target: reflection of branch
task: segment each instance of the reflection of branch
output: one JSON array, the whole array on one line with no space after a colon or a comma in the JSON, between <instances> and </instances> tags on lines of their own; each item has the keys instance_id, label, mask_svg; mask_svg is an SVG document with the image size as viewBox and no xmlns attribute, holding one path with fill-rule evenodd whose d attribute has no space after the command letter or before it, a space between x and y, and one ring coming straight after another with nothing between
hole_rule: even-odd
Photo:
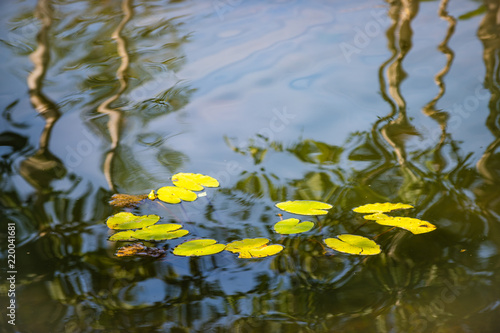
<instances>
[{"instance_id":1,"label":"reflection of branch","mask_svg":"<svg viewBox=\"0 0 500 333\"><path fill-rule=\"evenodd\" d=\"M445 93L444 76L448 73L454 58L454 52L449 48L448 43L452 36L455 30L456 20L455 18L449 15L446 9L449 0L442 0L439 10L439 16L450 23L444 40L439 44L438 49L440 51L446 56L446 63L442 70L436 74L435 81L439 89L439 94L425 106L423 110L425 114L435 119L441 125L445 124L447 119L447 113L440 112L435 109L435 105L444 94Z\"/></svg>"},{"instance_id":2,"label":"reflection of branch","mask_svg":"<svg viewBox=\"0 0 500 333\"><path fill-rule=\"evenodd\" d=\"M112 164L116 150L119 144L120 129L121 125L122 113L119 111L111 108L110 104L117 100L124 91L126 90L128 82L126 76L126 71L128 70L130 59L127 50L127 45L125 40L121 34L125 26L132 17L133 11L131 1L133 0L123 0L122 5L124 16L122 20L112 34L112 38L116 40L118 54L121 59L121 63L117 71L117 77L120 84L118 92L106 100L98 107L97 111L101 113L107 114L109 118L107 126L110 134L111 141L111 145L110 149L106 155L104 163L104 172L110 189L114 190L114 187L112 179Z\"/></svg>"},{"instance_id":3,"label":"reflection of branch","mask_svg":"<svg viewBox=\"0 0 500 333\"><path fill-rule=\"evenodd\" d=\"M493 157L495 153L496 149L500 147L500 138L498 138L490 144L477 163L476 167L479 173L486 180L491 183L499 182L498 176L495 174L495 170L490 170L490 166L488 163L489 159Z\"/></svg>"},{"instance_id":4,"label":"reflection of branch","mask_svg":"<svg viewBox=\"0 0 500 333\"><path fill-rule=\"evenodd\" d=\"M32 104L41 115L45 118L46 122L43 133L40 138L40 149L46 151L51 131L54 124L61 115L55 104L43 94L41 90L50 59L50 54L48 32L52 23L51 14L52 16L52 9L49 3L45 0L40 0L36 11L42 24L41 30L38 35L38 48L29 56L34 65L34 69L28 77L27 82L30 93L30 100Z\"/></svg>"},{"instance_id":5,"label":"reflection of branch","mask_svg":"<svg viewBox=\"0 0 500 333\"><path fill-rule=\"evenodd\" d=\"M24 178L34 186L42 188L47 188L52 179L62 177L66 172L61 161L49 151L48 147L53 126L60 117L60 113L55 103L45 96L42 91L43 84L50 60L50 44L48 34L50 28L52 24L52 8L48 0L40 0L36 8L36 14L39 18L42 24L40 31L37 37L38 44L36 50L29 56L34 65L32 72L27 76L27 84L29 89L30 101L39 114L45 119L45 125L40 137L38 151L32 156L23 161L20 167L20 171Z\"/></svg>"},{"instance_id":6,"label":"reflection of branch","mask_svg":"<svg viewBox=\"0 0 500 333\"><path fill-rule=\"evenodd\" d=\"M489 144L487 148L476 165L478 171L485 180L490 183L498 183L497 171L494 166L494 160L490 161L495 155L496 150L500 147L500 111L498 106L500 98L500 79L498 69L500 65L499 59L500 25L500 6L498 1L485 1L487 7L487 11L480 25L477 34L484 46L483 57L486 69L485 78L485 86L491 91L491 97L489 103L489 109L490 113L487 118L486 125L495 138L491 144Z\"/></svg>"},{"instance_id":7,"label":"reflection of branch","mask_svg":"<svg viewBox=\"0 0 500 333\"><path fill-rule=\"evenodd\" d=\"M405 76L402 66L402 62L411 47L411 29L409 24L418 11L418 3L394 1L391 5L389 12L392 22L386 33L388 41L388 47L391 52L391 57L381 65L378 74L382 98L390 105L391 112L384 117L377 120L372 127L371 131L373 143L384 157L385 163L365 173L365 177L363 177L363 182L366 182L387 170L393 166L392 155L381 141L380 134L395 149L399 161L402 165L405 159L404 151L401 147L405 144L400 139L401 135L408 134L415 134L415 129L406 122L406 103L400 92L400 85ZM398 114L399 110L399 118L385 125L379 130L379 126L393 117ZM386 75L388 83L386 82Z\"/></svg>"},{"instance_id":8,"label":"reflection of branch","mask_svg":"<svg viewBox=\"0 0 500 333\"><path fill-rule=\"evenodd\" d=\"M381 133L385 140L393 147L398 159L400 165L406 164L406 154L404 146L407 135L417 135L416 129L408 122L406 114L406 103L401 93L400 86L406 75L402 66L403 61L410 50L412 46L412 30L410 25L412 20L416 15L418 11L418 1L409 1L402 1L403 5L395 4L391 12L394 22L394 35L388 35L390 48L393 52L392 60L395 57L395 61L390 64L387 69L387 75L389 83L389 93L397 106L399 111L398 118L388 123L381 129ZM390 106L394 107L393 102ZM393 54L397 54L396 58ZM399 38L396 39L397 34Z\"/></svg>"},{"instance_id":9,"label":"reflection of branch","mask_svg":"<svg viewBox=\"0 0 500 333\"><path fill-rule=\"evenodd\" d=\"M439 10L439 16L449 23L447 32L445 38L438 47L438 50L442 52L446 57L446 63L442 70L436 74L435 81L439 89L438 93L423 109L424 114L436 120L440 126L441 132L440 140L435 149L435 155L434 160L437 165L437 171L443 170L446 165L445 159L442 159L441 152L446 136L446 126L449 114L445 112L436 109L436 105L437 103L445 93L446 90L444 82L444 78L450 69L454 58L454 52L449 48L448 43L452 36L455 30L456 20L455 18L449 15L446 9L447 8L448 0L442 0Z\"/></svg>"}]
</instances>

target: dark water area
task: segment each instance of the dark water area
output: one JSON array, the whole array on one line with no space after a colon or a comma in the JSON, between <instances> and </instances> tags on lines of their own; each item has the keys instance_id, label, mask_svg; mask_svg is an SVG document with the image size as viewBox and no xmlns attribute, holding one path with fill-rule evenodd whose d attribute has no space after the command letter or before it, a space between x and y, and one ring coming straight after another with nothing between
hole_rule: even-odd
<instances>
[{"instance_id":1,"label":"dark water area","mask_svg":"<svg viewBox=\"0 0 500 333\"><path fill-rule=\"evenodd\" d=\"M119 1L18 1L0 1L0 189L1 332L500 332L500 4L495 1L304 1L295 0ZM106 218L123 210L108 204L114 193L143 194L170 184L172 175L179 172L203 173L219 179L220 187L207 190L207 199L167 207L145 203L132 212L160 215L162 223L181 222L191 234L161 244L167 252L163 258L115 256L123 242L110 242ZM261 259L241 259L229 252L192 258L173 255L172 249L186 240L209 237L225 244L238 239L264 237L285 247L279 254ZM274 204L288 200L318 200L334 206L310 232L284 237L272 230L281 212ZM374 202L406 203L415 207L404 214L431 222L437 230L420 235L367 222L351 209ZM371 256L350 255L326 249L322 240L346 232L376 239L383 253Z\"/></svg>"}]
</instances>

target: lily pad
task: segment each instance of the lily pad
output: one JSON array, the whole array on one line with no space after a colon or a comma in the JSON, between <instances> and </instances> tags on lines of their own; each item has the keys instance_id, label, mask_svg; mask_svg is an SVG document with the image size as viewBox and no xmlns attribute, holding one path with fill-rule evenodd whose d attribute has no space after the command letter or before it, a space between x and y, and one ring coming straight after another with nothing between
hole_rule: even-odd
<instances>
[{"instance_id":1,"label":"lily pad","mask_svg":"<svg viewBox=\"0 0 500 333\"><path fill-rule=\"evenodd\" d=\"M151 190L147 197L149 198L147 199L154 200L157 198L156 194L154 190Z\"/></svg>"},{"instance_id":2,"label":"lily pad","mask_svg":"<svg viewBox=\"0 0 500 333\"><path fill-rule=\"evenodd\" d=\"M337 251L350 254L361 255L375 255L381 252L380 246L372 240L362 236L347 234L336 236L339 238L330 238L324 239L325 244L329 247Z\"/></svg>"},{"instance_id":3,"label":"lily pad","mask_svg":"<svg viewBox=\"0 0 500 333\"><path fill-rule=\"evenodd\" d=\"M172 176L172 181L174 185L178 187L183 188L194 191L200 191L204 189L204 187L218 187L219 183L216 179L202 174L186 173L178 173Z\"/></svg>"},{"instance_id":4,"label":"lily pad","mask_svg":"<svg viewBox=\"0 0 500 333\"><path fill-rule=\"evenodd\" d=\"M306 232L310 230L314 227L314 223L310 221L299 222L301 220L294 218L290 218L278 222L274 225L274 229L277 233L284 234L294 234Z\"/></svg>"},{"instance_id":5,"label":"lily pad","mask_svg":"<svg viewBox=\"0 0 500 333\"><path fill-rule=\"evenodd\" d=\"M403 217L393 217L387 216L384 218L380 218L375 220L376 223L387 226L392 226L402 228L411 232L414 234L418 234L427 233L435 230L436 226L426 221L420 220L415 218Z\"/></svg>"},{"instance_id":6,"label":"lily pad","mask_svg":"<svg viewBox=\"0 0 500 333\"><path fill-rule=\"evenodd\" d=\"M196 240L193 240L185 242L181 244L174 248L173 253L180 256L201 256L215 254L220 252L225 249L226 245L222 244L217 244L217 241L212 239L200 239Z\"/></svg>"},{"instance_id":7,"label":"lily pad","mask_svg":"<svg viewBox=\"0 0 500 333\"><path fill-rule=\"evenodd\" d=\"M368 204L354 208L353 211L359 213L382 213L400 209L406 209L413 208L413 206L407 204L399 203L375 203L371 204Z\"/></svg>"},{"instance_id":8,"label":"lily pad","mask_svg":"<svg viewBox=\"0 0 500 333\"><path fill-rule=\"evenodd\" d=\"M128 231L124 231L118 232L109 237L108 241L120 241L135 240L134 235L135 235L135 231L133 230L126 230Z\"/></svg>"},{"instance_id":9,"label":"lily pad","mask_svg":"<svg viewBox=\"0 0 500 333\"><path fill-rule=\"evenodd\" d=\"M127 231L119 232L113 235L108 239L111 241L143 240L156 241L179 238L186 235L190 232L184 229L180 229L182 226L178 224L164 224L160 225L154 225L149 227L134 231Z\"/></svg>"},{"instance_id":10,"label":"lily pad","mask_svg":"<svg viewBox=\"0 0 500 333\"><path fill-rule=\"evenodd\" d=\"M237 241L233 241L226 246L226 250L234 253L238 253L240 258L258 258L270 256L278 253L282 251L284 247L281 245L276 244L267 246L269 239L263 238L254 238L252 239L245 239Z\"/></svg>"},{"instance_id":11,"label":"lily pad","mask_svg":"<svg viewBox=\"0 0 500 333\"><path fill-rule=\"evenodd\" d=\"M189 190L183 188L172 186L166 186L157 190L157 198L165 202L175 204L181 202L181 200L186 201L193 201L197 199L197 194Z\"/></svg>"},{"instance_id":12,"label":"lily pad","mask_svg":"<svg viewBox=\"0 0 500 333\"><path fill-rule=\"evenodd\" d=\"M156 224L160 218L160 217L156 215L149 215L137 216L131 213L127 212L120 212L108 218L106 223L109 228L117 230L132 229L136 229L145 227Z\"/></svg>"},{"instance_id":13,"label":"lily pad","mask_svg":"<svg viewBox=\"0 0 500 333\"><path fill-rule=\"evenodd\" d=\"M363 216L364 219L369 220L377 220L389 218L391 217L387 215L382 213L374 213L376 214L371 214Z\"/></svg>"},{"instance_id":14,"label":"lily pad","mask_svg":"<svg viewBox=\"0 0 500 333\"><path fill-rule=\"evenodd\" d=\"M276 208L277 207L287 212L295 214L304 215L325 215L330 208L332 208L332 205L322 202L317 201L299 200L296 201L289 201L283 202L276 204Z\"/></svg>"}]
</instances>

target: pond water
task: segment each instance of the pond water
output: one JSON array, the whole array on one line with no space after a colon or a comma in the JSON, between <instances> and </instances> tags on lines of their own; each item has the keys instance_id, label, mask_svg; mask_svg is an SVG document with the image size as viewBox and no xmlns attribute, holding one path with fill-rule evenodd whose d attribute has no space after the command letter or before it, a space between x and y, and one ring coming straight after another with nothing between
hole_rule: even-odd
<instances>
[{"instance_id":1,"label":"pond water","mask_svg":"<svg viewBox=\"0 0 500 333\"><path fill-rule=\"evenodd\" d=\"M93 1L9 0L0 2L0 63L1 241L1 332L497 332L500 328L500 59L500 5L495 1L325 1L275 0L145 1L125 0ZM129 243L109 241L108 216L123 211L161 215L161 222L180 222L191 234L178 239L144 245L166 249L165 257L116 257L116 249ZM109 205L113 193L143 194L170 184L172 175L179 172L203 173L219 179L220 187L207 190L207 198L168 207L146 202L132 210ZM171 249L189 239L211 238L225 244L238 239L264 237L285 247L279 254L261 259L241 259L229 252L193 258L174 256ZM416 234L371 223L365 224L353 207L376 202L406 203L415 207L400 214L425 220L438 227L432 233ZM334 206L309 232L285 237L272 230L282 212L274 204L288 200L318 200ZM340 253L326 248L323 239L348 232L375 239L383 251L379 255L361 256ZM14 301L16 310L5 310Z\"/></svg>"}]
</instances>

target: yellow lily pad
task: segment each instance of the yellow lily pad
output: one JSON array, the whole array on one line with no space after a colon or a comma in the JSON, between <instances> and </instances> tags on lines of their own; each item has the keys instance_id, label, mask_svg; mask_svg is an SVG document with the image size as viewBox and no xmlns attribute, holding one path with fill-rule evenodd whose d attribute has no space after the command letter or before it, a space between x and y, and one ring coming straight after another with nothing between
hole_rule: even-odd
<instances>
[{"instance_id":1,"label":"yellow lily pad","mask_svg":"<svg viewBox=\"0 0 500 333\"><path fill-rule=\"evenodd\" d=\"M153 225L159 221L160 217L156 215L149 215L137 216L131 213L127 212L121 212L109 217L106 222L107 226L111 229L119 230L130 229L136 229L145 227Z\"/></svg>"},{"instance_id":2,"label":"yellow lily pad","mask_svg":"<svg viewBox=\"0 0 500 333\"><path fill-rule=\"evenodd\" d=\"M130 230L116 233L109 238L110 241L124 241L135 240L156 241L179 238L186 235L190 232L184 229L180 229L182 226L178 224L163 224L161 225L155 225L134 231Z\"/></svg>"},{"instance_id":3,"label":"yellow lily pad","mask_svg":"<svg viewBox=\"0 0 500 333\"><path fill-rule=\"evenodd\" d=\"M415 218L403 217L392 217L388 216L385 218L380 218L375 220L376 223L387 226L392 226L402 228L411 232L414 234L418 234L427 233L435 230L436 226L426 221L420 220Z\"/></svg>"},{"instance_id":4,"label":"yellow lily pad","mask_svg":"<svg viewBox=\"0 0 500 333\"><path fill-rule=\"evenodd\" d=\"M216 179L202 174L186 173L178 173L172 176L172 181L174 185L178 187L183 188L194 191L200 191L204 189L204 187L218 187L219 183Z\"/></svg>"},{"instance_id":5,"label":"yellow lily pad","mask_svg":"<svg viewBox=\"0 0 500 333\"><path fill-rule=\"evenodd\" d=\"M290 213L302 215L324 215L328 213L327 211L334 206L323 202L316 201L300 200L295 201L289 201L283 202L276 204L276 207Z\"/></svg>"},{"instance_id":6,"label":"yellow lily pad","mask_svg":"<svg viewBox=\"0 0 500 333\"><path fill-rule=\"evenodd\" d=\"M381 252L380 246L372 240L362 236L347 234L336 236L339 238L330 238L324 239L325 244L329 247L337 251L350 254L361 255L375 255Z\"/></svg>"},{"instance_id":7,"label":"yellow lily pad","mask_svg":"<svg viewBox=\"0 0 500 333\"><path fill-rule=\"evenodd\" d=\"M314 223L310 221L306 221L300 222L300 220L295 218L290 218L278 222L274 225L274 229L277 233L284 234L294 234L306 232L310 230L314 227Z\"/></svg>"},{"instance_id":8,"label":"yellow lily pad","mask_svg":"<svg viewBox=\"0 0 500 333\"><path fill-rule=\"evenodd\" d=\"M267 246L269 239L263 238L255 238L253 239L245 239L237 241L233 241L226 246L226 250L234 253L238 253L240 258L258 258L270 256L278 253L282 251L284 247L281 245L276 244Z\"/></svg>"},{"instance_id":9,"label":"yellow lily pad","mask_svg":"<svg viewBox=\"0 0 500 333\"><path fill-rule=\"evenodd\" d=\"M126 230L128 231L124 231L118 232L109 237L108 241L119 241L134 240L135 231L133 230Z\"/></svg>"},{"instance_id":10,"label":"yellow lily pad","mask_svg":"<svg viewBox=\"0 0 500 333\"><path fill-rule=\"evenodd\" d=\"M389 218L391 217L387 215L382 213L374 213L376 214L364 215L363 217L364 219L369 220L377 220L382 219Z\"/></svg>"},{"instance_id":11,"label":"yellow lily pad","mask_svg":"<svg viewBox=\"0 0 500 333\"><path fill-rule=\"evenodd\" d=\"M178 203L182 201L193 201L197 199L197 195L193 192L184 188L177 187L173 186L166 186L157 190L157 198L165 202L174 204Z\"/></svg>"},{"instance_id":12,"label":"yellow lily pad","mask_svg":"<svg viewBox=\"0 0 500 333\"><path fill-rule=\"evenodd\" d=\"M217 241L212 239L200 239L196 240L193 240L182 243L175 247L173 251L174 254L180 256L201 256L215 254L220 252L225 249L226 245L222 244L217 244Z\"/></svg>"},{"instance_id":13,"label":"yellow lily pad","mask_svg":"<svg viewBox=\"0 0 500 333\"><path fill-rule=\"evenodd\" d=\"M267 246L268 245L258 248L251 249L247 251L243 251L239 253L239 258L244 258L248 259L253 258L259 258L271 256L276 254L282 251L284 247L282 245L276 244L275 244Z\"/></svg>"},{"instance_id":14,"label":"yellow lily pad","mask_svg":"<svg viewBox=\"0 0 500 333\"><path fill-rule=\"evenodd\" d=\"M154 200L157 198L156 194L154 190L151 190L151 191L148 195L147 197L149 198L147 199Z\"/></svg>"},{"instance_id":15,"label":"yellow lily pad","mask_svg":"<svg viewBox=\"0 0 500 333\"><path fill-rule=\"evenodd\" d=\"M407 204L399 203L375 203L371 204L368 204L354 208L353 211L359 213L382 213L400 209L406 209L413 208L413 206Z\"/></svg>"}]
</instances>

